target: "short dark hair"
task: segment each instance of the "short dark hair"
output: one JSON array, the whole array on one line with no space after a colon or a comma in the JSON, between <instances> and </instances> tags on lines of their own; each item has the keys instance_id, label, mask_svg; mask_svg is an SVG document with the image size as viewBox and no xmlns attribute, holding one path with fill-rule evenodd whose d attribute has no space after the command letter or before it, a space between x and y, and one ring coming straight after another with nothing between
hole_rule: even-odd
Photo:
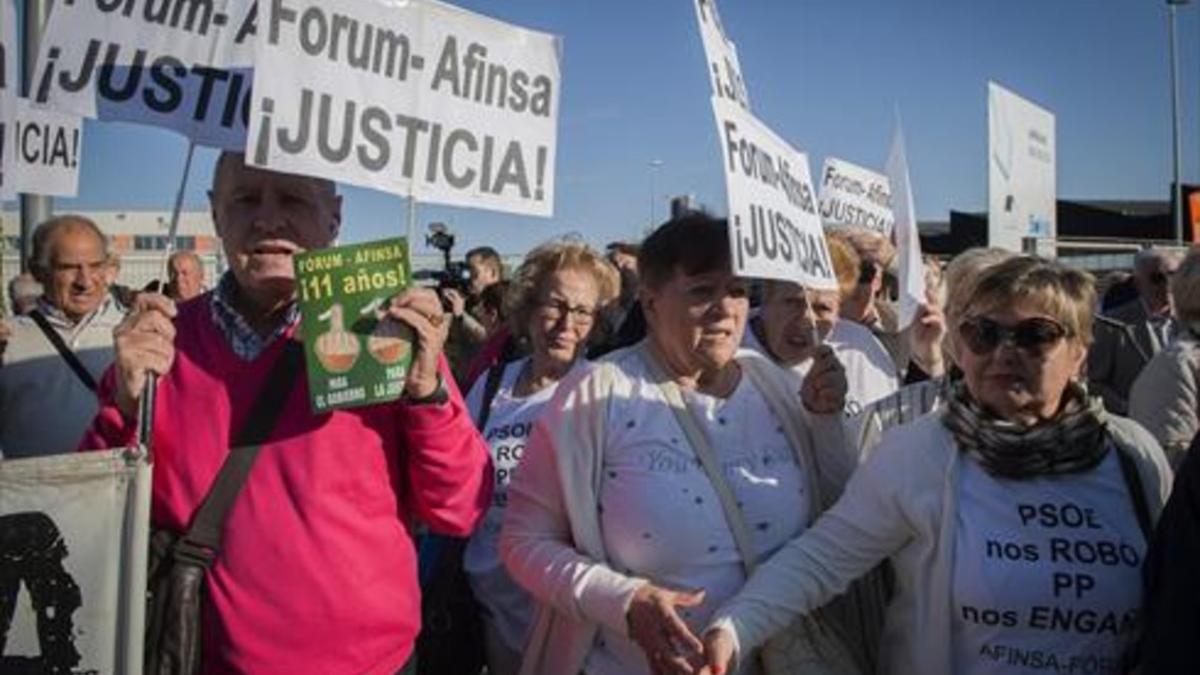
<instances>
[{"instance_id":1,"label":"short dark hair","mask_svg":"<svg viewBox=\"0 0 1200 675\"><path fill-rule=\"evenodd\" d=\"M499 278L503 278L503 265L502 260L498 252L493 248L489 246L481 246L468 250L465 256L465 260L469 261L473 258L477 257L493 268Z\"/></svg>"},{"instance_id":2,"label":"short dark hair","mask_svg":"<svg viewBox=\"0 0 1200 675\"><path fill-rule=\"evenodd\" d=\"M609 255L617 253L634 256L638 256L641 248L639 244L621 241L614 241L606 245L606 250Z\"/></svg>"},{"instance_id":3,"label":"short dark hair","mask_svg":"<svg viewBox=\"0 0 1200 675\"><path fill-rule=\"evenodd\" d=\"M651 289L659 289L678 273L694 275L717 271L728 271L731 267L727 220L714 218L700 212L689 212L662 225L643 241L638 256L638 268L642 284Z\"/></svg>"},{"instance_id":4,"label":"short dark hair","mask_svg":"<svg viewBox=\"0 0 1200 675\"><path fill-rule=\"evenodd\" d=\"M479 300L479 305L496 313L502 323L506 318L505 298L511 283L507 281L500 281L485 288L480 295Z\"/></svg>"}]
</instances>

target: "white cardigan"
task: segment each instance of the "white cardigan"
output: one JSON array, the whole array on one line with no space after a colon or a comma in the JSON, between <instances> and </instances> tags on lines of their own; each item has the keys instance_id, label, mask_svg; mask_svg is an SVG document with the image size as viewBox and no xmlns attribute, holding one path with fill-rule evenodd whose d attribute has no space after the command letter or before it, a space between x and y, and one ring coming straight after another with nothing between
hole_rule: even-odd
<instances>
[{"instance_id":1,"label":"white cardigan","mask_svg":"<svg viewBox=\"0 0 1200 675\"><path fill-rule=\"evenodd\" d=\"M732 630L739 652L757 647L796 616L821 605L882 560L889 559L895 570L896 591L887 609L879 671L892 674L953 675L951 635L951 587L961 455L950 432L942 425L940 413L933 413L887 433L869 460L852 476L841 499L811 527L759 568L739 593L716 612L709 626ZM1125 418L1110 416L1109 428L1116 443L1137 465L1152 518L1156 522L1171 488L1171 471L1158 444L1139 424Z\"/></svg>"},{"instance_id":2,"label":"white cardigan","mask_svg":"<svg viewBox=\"0 0 1200 675\"><path fill-rule=\"evenodd\" d=\"M500 555L513 578L539 600L521 671L522 675L574 675L582 670L600 625L627 636L626 612L635 590L650 580L620 574L607 564L597 507L611 401L631 396L634 383L614 362L627 352L622 349L601 361L568 375L535 425L519 470L515 472L499 543ZM809 495L830 495L829 503L813 506L814 515L830 505L857 464L846 443L840 415L809 415L802 411L797 394L791 402L797 410L796 418L782 421L793 448L800 448L801 471L813 482ZM779 370L757 355L741 351L737 358L744 367L753 367L779 385L774 391L763 391L764 398L789 391Z\"/></svg>"}]
</instances>

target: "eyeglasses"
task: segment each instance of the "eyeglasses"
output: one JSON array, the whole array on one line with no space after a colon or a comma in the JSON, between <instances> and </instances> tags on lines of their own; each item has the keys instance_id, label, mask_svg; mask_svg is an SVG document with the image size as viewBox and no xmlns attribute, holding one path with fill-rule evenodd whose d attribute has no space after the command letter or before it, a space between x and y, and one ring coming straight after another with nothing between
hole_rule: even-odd
<instances>
[{"instance_id":1,"label":"eyeglasses","mask_svg":"<svg viewBox=\"0 0 1200 675\"><path fill-rule=\"evenodd\" d=\"M993 320L981 317L976 317L962 322L959 327L959 333L965 345L975 354L981 356L991 353L1005 342L1010 342L1016 347L1034 356L1041 356L1052 346L1070 334L1067 328L1055 321L1047 318L1036 317L1023 320L1011 326L1007 326Z\"/></svg>"},{"instance_id":2,"label":"eyeglasses","mask_svg":"<svg viewBox=\"0 0 1200 675\"><path fill-rule=\"evenodd\" d=\"M572 306L564 301L550 299L540 302L537 307L545 319L557 322L566 315L570 322L576 325L589 325L595 320L596 312L594 308L583 306Z\"/></svg>"}]
</instances>

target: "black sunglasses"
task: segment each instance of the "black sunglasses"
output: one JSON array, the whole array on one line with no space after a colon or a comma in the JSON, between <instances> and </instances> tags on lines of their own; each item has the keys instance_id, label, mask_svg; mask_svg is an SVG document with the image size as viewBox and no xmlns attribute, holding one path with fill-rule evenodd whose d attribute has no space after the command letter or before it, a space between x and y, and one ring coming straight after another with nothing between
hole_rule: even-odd
<instances>
[{"instance_id":1,"label":"black sunglasses","mask_svg":"<svg viewBox=\"0 0 1200 675\"><path fill-rule=\"evenodd\" d=\"M1023 320L1011 326L1007 326L993 320L981 317L976 317L962 322L959 327L959 333L965 345L974 353L981 356L992 352L1005 342L1010 342L1018 348L1032 355L1039 356L1043 354L1052 346L1069 335L1069 331L1061 324L1050 319L1038 317Z\"/></svg>"}]
</instances>

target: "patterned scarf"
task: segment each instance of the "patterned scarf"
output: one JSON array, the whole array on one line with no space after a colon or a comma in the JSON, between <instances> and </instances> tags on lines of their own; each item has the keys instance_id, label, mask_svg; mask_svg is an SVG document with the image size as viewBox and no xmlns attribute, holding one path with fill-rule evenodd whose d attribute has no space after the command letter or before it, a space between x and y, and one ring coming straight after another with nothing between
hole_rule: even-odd
<instances>
[{"instance_id":1,"label":"patterned scarf","mask_svg":"<svg viewBox=\"0 0 1200 675\"><path fill-rule=\"evenodd\" d=\"M1099 397L1089 397L1085 386L1072 382L1064 393L1066 400L1056 418L1033 427L1027 427L1000 419L983 411L971 397L963 382L958 382L952 389L942 421L955 437L960 450L974 457L989 474L995 477L1020 480L1034 477L1078 473L1092 469L1099 464L1106 454L1110 445L1106 425L1106 414Z\"/></svg>"}]
</instances>

